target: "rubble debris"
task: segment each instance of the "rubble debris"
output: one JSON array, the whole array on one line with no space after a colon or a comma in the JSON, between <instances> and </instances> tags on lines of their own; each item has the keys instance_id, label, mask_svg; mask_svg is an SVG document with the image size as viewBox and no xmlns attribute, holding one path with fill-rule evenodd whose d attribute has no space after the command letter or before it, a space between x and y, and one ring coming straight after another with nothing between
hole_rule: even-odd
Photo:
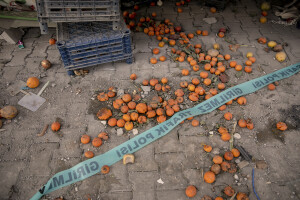
<instances>
[{"instance_id":1,"label":"rubble debris","mask_svg":"<svg viewBox=\"0 0 300 200\"><path fill-rule=\"evenodd\" d=\"M133 154L127 154L123 156L123 164L125 165L129 163L134 163L135 158Z\"/></svg>"}]
</instances>

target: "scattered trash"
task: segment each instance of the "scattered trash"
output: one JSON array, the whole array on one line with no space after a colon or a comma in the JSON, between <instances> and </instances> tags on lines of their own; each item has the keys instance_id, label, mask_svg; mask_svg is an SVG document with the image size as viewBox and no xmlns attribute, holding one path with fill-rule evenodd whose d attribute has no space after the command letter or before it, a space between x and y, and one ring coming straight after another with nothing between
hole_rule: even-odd
<instances>
[{"instance_id":1,"label":"scattered trash","mask_svg":"<svg viewBox=\"0 0 300 200\"><path fill-rule=\"evenodd\" d=\"M141 86L142 90L145 92L150 92L151 91L151 87L149 86Z\"/></svg>"},{"instance_id":2,"label":"scattered trash","mask_svg":"<svg viewBox=\"0 0 300 200\"><path fill-rule=\"evenodd\" d=\"M117 131L117 136L119 136L123 135L123 129L122 128L118 128Z\"/></svg>"},{"instance_id":3,"label":"scattered trash","mask_svg":"<svg viewBox=\"0 0 300 200\"><path fill-rule=\"evenodd\" d=\"M249 165L249 162L245 160L241 161L241 162L237 164L240 169L241 169Z\"/></svg>"},{"instance_id":4,"label":"scattered trash","mask_svg":"<svg viewBox=\"0 0 300 200\"><path fill-rule=\"evenodd\" d=\"M164 184L164 183L161 178L156 181L160 184Z\"/></svg>"},{"instance_id":5,"label":"scattered trash","mask_svg":"<svg viewBox=\"0 0 300 200\"><path fill-rule=\"evenodd\" d=\"M34 112L47 100L31 92L27 94L17 103L20 105Z\"/></svg>"},{"instance_id":6,"label":"scattered trash","mask_svg":"<svg viewBox=\"0 0 300 200\"><path fill-rule=\"evenodd\" d=\"M137 129L133 129L133 131L132 129L133 135L137 135L138 134L138 130Z\"/></svg>"},{"instance_id":7,"label":"scattered trash","mask_svg":"<svg viewBox=\"0 0 300 200\"><path fill-rule=\"evenodd\" d=\"M246 152L244 148L240 146L236 146L236 147L240 152L245 159L250 162L251 162L252 158L252 156L247 152Z\"/></svg>"},{"instance_id":8,"label":"scattered trash","mask_svg":"<svg viewBox=\"0 0 300 200\"><path fill-rule=\"evenodd\" d=\"M123 164L125 165L129 163L134 163L135 158L133 154L127 154L123 156Z\"/></svg>"},{"instance_id":9,"label":"scattered trash","mask_svg":"<svg viewBox=\"0 0 300 200\"><path fill-rule=\"evenodd\" d=\"M18 44L18 48L20 49L24 49L25 48L23 42L22 43L19 39Z\"/></svg>"},{"instance_id":10,"label":"scattered trash","mask_svg":"<svg viewBox=\"0 0 300 200\"><path fill-rule=\"evenodd\" d=\"M234 138L238 140L241 139L241 135L239 133L235 133L234 136Z\"/></svg>"},{"instance_id":11,"label":"scattered trash","mask_svg":"<svg viewBox=\"0 0 300 200\"><path fill-rule=\"evenodd\" d=\"M40 137L43 136L45 134L49 126L47 123L39 134L36 135Z\"/></svg>"}]
</instances>

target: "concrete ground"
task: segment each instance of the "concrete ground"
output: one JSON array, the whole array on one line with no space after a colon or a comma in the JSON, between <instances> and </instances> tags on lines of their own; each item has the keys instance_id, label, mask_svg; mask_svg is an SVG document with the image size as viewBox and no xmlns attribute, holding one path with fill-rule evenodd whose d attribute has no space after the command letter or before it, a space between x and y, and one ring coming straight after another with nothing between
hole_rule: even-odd
<instances>
[{"instance_id":1,"label":"concrete ground","mask_svg":"<svg viewBox=\"0 0 300 200\"><path fill-rule=\"evenodd\" d=\"M121 161L111 166L111 172L106 175L99 174L48 194L42 199L53 199L62 195L65 199L117 199L128 200L155 199L159 200L186 199L185 188L189 185L195 185L199 191L194 199L201 199L204 195L225 197L221 190L227 185L231 185L235 190L247 193L251 200L256 198L253 191L251 173L256 161L263 160L267 163L266 169L255 169L255 186L260 198L265 200L284 199L300 199L300 139L299 135L300 97L300 84L299 73L289 78L279 81L279 85L272 91L265 88L247 96L247 106L240 106L235 103L228 108L234 116L233 122L223 120L224 111L216 110L208 114L194 117L203 123L198 127L192 127L189 122L179 125L167 135L135 153L136 160L134 164L124 165ZM189 67L188 63L178 64L168 58L166 62L153 65L149 63L149 58L153 56L151 50L157 46L157 40L142 33L132 33L132 40L134 63L129 65L124 62L109 63L89 68L89 73L84 76L69 77L65 70L58 51L55 46L50 46L47 40L56 34L53 28L48 35L40 35L40 30L36 28L29 28L24 36L23 41L26 48L20 49L15 45L10 45L1 40L0 53L0 107L7 105L15 105L20 113L12 120L3 120L4 124L0 133L0 199L22 200L31 198L54 174L85 160L83 153L88 149L93 150L97 156L135 136L131 132L118 136L115 128L108 127L95 118L94 99L96 91L105 90L112 86L132 93L144 79L168 77L172 88L179 88L179 81L189 80L195 73L188 77L181 77L181 68ZM183 13L175 12L175 2L165 2L162 7L141 8L137 13L146 15L156 11L158 19L168 18L176 24L180 24L186 33L193 32L198 29L210 31L208 37L198 36L191 40L192 44L201 43L204 49L210 49L215 42L221 44L221 54L230 54L234 60L244 63L247 52L252 51L257 60L251 74L237 74L234 69L228 69L227 73L230 77L229 86L236 85L299 62L300 58L300 31L293 26L285 26L271 21L279 21L270 11L266 25L259 23L260 11L255 2L241 1L236 5L229 4L225 10L214 14L210 13L209 9L192 0L190 4L183 9ZM243 117L251 118L254 124L254 130L236 128L235 132L240 134L241 139L234 139L234 145L241 145L253 158L253 162L233 174L222 172L217 178L215 183L209 185L203 181L202 175L212 164L212 157L216 154L223 154L229 147L229 143L221 141L215 126L222 124L231 129L234 121ZM37 112L32 112L16 104L25 95L21 93L11 97L6 89L17 80L25 81L32 76L40 77L41 86L30 91L37 93L46 82L51 82L41 96L47 100ZM263 50L266 46L258 43L256 39L262 36L278 42L289 44L284 49L288 57L282 64L276 61L274 52L267 52ZM99 148L80 144L80 136L85 133L95 138L101 130L108 132L110 138ZM43 137L36 136L46 124L50 124L59 117L63 124L58 136L49 129ZM274 134L274 128L277 121L285 121L289 127L284 133ZM231 30L226 35L227 39L220 38L215 35L220 27L227 27ZM40 66L40 61L46 58L54 65L47 71ZM234 43L246 45L238 48L236 52L230 51L228 47L228 39ZM201 20L205 17L216 17L217 23L210 25ZM137 129L141 133L157 124L152 122ZM212 153L204 153L202 144L210 144L213 148ZM138 77L135 86L129 78L131 73L136 73ZM160 55L170 54L170 48L162 47ZM245 159L240 157L236 163ZM161 178L163 184L157 182Z\"/></svg>"}]
</instances>

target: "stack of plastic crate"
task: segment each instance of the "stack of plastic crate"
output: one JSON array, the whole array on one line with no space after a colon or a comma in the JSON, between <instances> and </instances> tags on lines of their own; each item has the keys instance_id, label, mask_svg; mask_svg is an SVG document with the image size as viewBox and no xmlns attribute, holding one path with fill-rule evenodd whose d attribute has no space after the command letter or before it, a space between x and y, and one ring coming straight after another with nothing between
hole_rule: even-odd
<instances>
[{"instance_id":1,"label":"stack of plastic crate","mask_svg":"<svg viewBox=\"0 0 300 200\"><path fill-rule=\"evenodd\" d=\"M57 47L60 52L63 63L69 74L75 69L79 69L99 64L121 60L126 60L127 63L132 63L132 56L130 31L125 24L122 17L120 20L120 9L119 0L37 0L37 4L38 16L42 33L48 33L48 22L57 22Z\"/></svg>"}]
</instances>

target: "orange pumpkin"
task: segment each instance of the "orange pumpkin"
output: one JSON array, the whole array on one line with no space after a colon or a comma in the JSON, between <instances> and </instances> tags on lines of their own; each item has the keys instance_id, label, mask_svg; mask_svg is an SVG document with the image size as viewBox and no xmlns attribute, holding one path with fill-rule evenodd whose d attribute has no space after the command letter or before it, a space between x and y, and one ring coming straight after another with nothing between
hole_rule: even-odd
<instances>
[{"instance_id":1,"label":"orange pumpkin","mask_svg":"<svg viewBox=\"0 0 300 200\"><path fill-rule=\"evenodd\" d=\"M107 101L109 99L108 94L107 94L103 92L102 92L98 94L97 99L102 102L105 101Z\"/></svg>"},{"instance_id":2,"label":"orange pumpkin","mask_svg":"<svg viewBox=\"0 0 300 200\"><path fill-rule=\"evenodd\" d=\"M201 86L199 86L195 88L195 93L199 94L200 95L204 95L205 93L204 87L203 89Z\"/></svg>"},{"instance_id":3,"label":"orange pumpkin","mask_svg":"<svg viewBox=\"0 0 300 200\"><path fill-rule=\"evenodd\" d=\"M101 167L101 173L104 174L108 174L110 170L110 167L106 165L105 165Z\"/></svg>"},{"instance_id":4,"label":"orange pumpkin","mask_svg":"<svg viewBox=\"0 0 300 200\"><path fill-rule=\"evenodd\" d=\"M223 105L218 108L221 112L222 111L226 109L226 105Z\"/></svg>"},{"instance_id":5,"label":"orange pumpkin","mask_svg":"<svg viewBox=\"0 0 300 200\"><path fill-rule=\"evenodd\" d=\"M283 131L284 131L289 127L285 124L287 123L282 122L278 122L276 125L277 129Z\"/></svg>"},{"instance_id":6,"label":"orange pumpkin","mask_svg":"<svg viewBox=\"0 0 300 200\"><path fill-rule=\"evenodd\" d=\"M213 157L213 162L216 164L221 164L223 162L223 158L221 156L217 155Z\"/></svg>"},{"instance_id":7,"label":"orange pumpkin","mask_svg":"<svg viewBox=\"0 0 300 200\"><path fill-rule=\"evenodd\" d=\"M136 109L138 113L142 113L143 114L147 112L147 105L144 103L139 103L136 105Z\"/></svg>"},{"instance_id":8,"label":"orange pumpkin","mask_svg":"<svg viewBox=\"0 0 300 200\"><path fill-rule=\"evenodd\" d=\"M228 131L226 127L220 126L222 127L219 127L218 131L222 136L224 133L228 133Z\"/></svg>"},{"instance_id":9,"label":"orange pumpkin","mask_svg":"<svg viewBox=\"0 0 300 200\"><path fill-rule=\"evenodd\" d=\"M240 151L238 149L234 148L231 150L231 151L234 157L239 157L240 155Z\"/></svg>"},{"instance_id":10,"label":"orange pumpkin","mask_svg":"<svg viewBox=\"0 0 300 200\"><path fill-rule=\"evenodd\" d=\"M189 74L189 70L187 69L182 69L182 75L184 76L188 76Z\"/></svg>"},{"instance_id":11,"label":"orange pumpkin","mask_svg":"<svg viewBox=\"0 0 300 200\"><path fill-rule=\"evenodd\" d=\"M53 38L51 38L50 40L49 38L49 43L50 45L54 45L56 42L57 41Z\"/></svg>"},{"instance_id":12,"label":"orange pumpkin","mask_svg":"<svg viewBox=\"0 0 300 200\"><path fill-rule=\"evenodd\" d=\"M53 122L51 126L52 131L55 131L56 132L60 130L61 126L61 124L60 123L56 121L57 122Z\"/></svg>"},{"instance_id":13,"label":"orange pumpkin","mask_svg":"<svg viewBox=\"0 0 300 200\"><path fill-rule=\"evenodd\" d=\"M175 112L178 112L180 110L180 106L176 104L177 105L173 105L172 108Z\"/></svg>"},{"instance_id":14,"label":"orange pumpkin","mask_svg":"<svg viewBox=\"0 0 300 200\"><path fill-rule=\"evenodd\" d=\"M210 169L213 173L217 175L218 174L221 172L221 168L219 164L213 164Z\"/></svg>"},{"instance_id":15,"label":"orange pumpkin","mask_svg":"<svg viewBox=\"0 0 300 200\"><path fill-rule=\"evenodd\" d=\"M192 197L196 196L197 192L197 190L195 186L191 185L187 187L185 191L186 196L188 197Z\"/></svg>"},{"instance_id":16,"label":"orange pumpkin","mask_svg":"<svg viewBox=\"0 0 300 200\"><path fill-rule=\"evenodd\" d=\"M99 135L97 136L103 140L108 140L108 138L109 138L107 133L106 132L102 132L98 134Z\"/></svg>"},{"instance_id":17,"label":"orange pumpkin","mask_svg":"<svg viewBox=\"0 0 300 200\"><path fill-rule=\"evenodd\" d=\"M128 114L124 114L122 118L126 121L130 121L131 119L130 115Z\"/></svg>"},{"instance_id":18,"label":"orange pumpkin","mask_svg":"<svg viewBox=\"0 0 300 200\"><path fill-rule=\"evenodd\" d=\"M86 144L90 142L90 136L86 134L85 134L81 136L81 142L82 144Z\"/></svg>"},{"instance_id":19,"label":"orange pumpkin","mask_svg":"<svg viewBox=\"0 0 300 200\"><path fill-rule=\"evenodd\" d=\"M133 123L131 122L126 122L124 126L124 128L128 131L132 130L133 128Z\"/></svg>"},{"instance_id":20,"label":"orange pumpkin","mask_svg":"<svg viewBox=\"0 0 300 200\"><path fill-rule=\"evenodd\" d=\"M251 200L249 198L245 193L239 192L238 194L237 192L236 199L239 200Z\"/></svg>"},{"instance_id":21,"label":"orange pumpkin","mask_svg":"<svg viewBox=\"0 0 300 200\"><path fill-rule=\"evenodd\" d=\"M153 86L154 86L159 83L157 79L151 79L150 81L150 85Z\"/></svg>"},{"instance_id":22,"label":"orange pumpkin","mask_svg":"<svg viewBox=\"0 0 300 200\"><path fill-rule=\"evenodd\" d=\"M271 91L276 89L276 86L273 84L269 84L268 87L269 91L270 89Z\"/></svg>"},{"instance_id":23,"label":"orange pumpkin","mask_svg":"<svg viewBox=\"0 0 300 200\"><path fill-rule=\"evenodd\" d=\"M204 177L204 181L208 183L213 183L215 180L215 174L213 172L209 171L207 171L206 173L205 171Z\"/></svg>"},{"instance_id":24,"label":"orange pumpkin","mask_svg":"<svg viewBox=\"0 0 300 200\"><path fill-rule=\"evenodd\" d=\"M247 124L246 120L242 119L241 118L238 122L238 124L241 128L245 128L247 125Z\"/></svg>"},{"instance_id":25,"label":"orange pumpkin","mask_svg":"<svg viewBox=\"0 0 300 200\"><path fill-rule=\"evenodd\" d=\"M35 77L31 77L29 78L28 78L27 82L27 86L30 88L35 88L39 86L39 79Z\"/></svg>"},{"instance_id":26,"label":"orange pumpkin","mask_svg":"<svg viewBox=\"0 0 300 200\"><path fill-rule=\"evenodd\" d=\"M132 99L132 98L130 94L125 94L122 96L122 100L127 103L128 101L129 103Z\"/></svg>"},{"instance_id":27,"label":"orange pumpkin","mask_svg":"<svg viewBox=\"0 0 300 200\"><path fill-rule=\"evenodd\" d=\"M148 86L149 82L148 80L143 80L142 84L145 86Z\"/></svg>"},{"instance_id":28,"label":"orange pumpkin","mask_svg":"<svg viewBox=\"0 0 300 200\"><path fill-rule=\"evenodd\" d=\"M194 121L193 119L191 123L192 125L192 126L196 127L200 125L198 124L200 124L198 120L194 119Z\"/></svg>"},{"instance_id":29,"label":"orange pumpkin","mask_svg":"<svg viewBox=\"0 0 300 200\"><path fill-rule=\"evenodd\" d=\"M112 116L112 113L110 109L106 108L102 108L98 111L97 116L100 120L106 120Z\"/></svg>"},{"instance_id":30,"label":"orange pumpkin","mask_svg":"<svg viewBox=\"0 0 300 200\"><path fill-rule=\"evenodd\" d=\"M252 119L248 119L247 122L247 123L246 127L250 130L252 130L254 127L254 125L252 121L250 120Z\"/></svg>"},{"instance_id":31,"label":"orange pumpkin","mask_svg":"<svg viewBox=\"0 0 300 200\"><path fill-rule=\"evenodd\" d=\"M130 79L132 80L136 80L137 76L137 75L133 73L133 74L130 75Z\"/></svg>"},{"instance_id":32,"label":"orange pumpkin","mask_svg":"<svg viewBox=\"0 0 300 200\"><path fill-rule=\"evenodd\" d=\"M117 126L121 128L124 127L125 124L125 120L123 119L119 119L117 122Z\"/></svg>"},{"instance_id":33,"label":"orange pumpkin","mask_svg":"<svg viewBox=\"0 0 300 200\"><path fill-rule=\"evenodd\" d=\"M169 116L173 116L174 114L174 110L172 108L168 108L166 111L166 115Z\"/></svg>"},{"instance_id":34,"label":"orange pumpkin","mask_svg":"<svg viewBox=\"0 0 300 200\"><path fill-rule=\"evenodd\" d=\"M120 109L120 108L124 102L122 99L115 99L117 100L113 101L113 107L116 109Z\"/></svg>"},{"instance_id":35,"label":"orange pumpkin","mask_svg":"<svg viewBox=\"0 0 300 200\"><path fill-rule=\"evenodd\" d=\"M193 78L192 81L192 82L194 85L198 85L200 82L201 81L197 78Z\"/></svg>"},{"instance_id":36,"label":"orange pumpkin","mask_svg":"<svg viewBox=\"0 0 300 200\"><path fill-rule=\"evenodd\" d=\"M212 151L212 147L209 145L204 145L203 148L205 152L209 152L208 153Z\"/></svg>"},{"instance_id":37,"label":"orange pumpkin","mask_svg":"<svg viewBox=\"0 0 300 200\"><path fill-rule=\"evenodd\" d=\"M221 167L223 171L227 172L230 168L230 164L227 162L225 161L221 163Z\"/></svg>"},{"instance_id":38,"label":"orange pumpkin","mask_svg":"<svg viewBox=\"0 0 300 200\"><path fill-rule=\"evenodd\" d=\"M133 121L137 121L139 116L138 113L132 112L130 115L131 120Z\"/></svg>"},{"instance_id":39,"label":"orange pumpkin","mask_svg":"<svg viewBox=\"0 0 300 200\"><path fill-rule=\"evenodd\" d=\"M156 116L156 112L153 110L151 110L146 113L146 114L148 118L152 118Z\"/></svg>"},{"instance_id":40,"label":"orange pumpkin","mask_svg":"<svg viewBox=\"0 0 300 200\"><path fill-rule=\"evenodd\" d=\"M91 151L86 151L84 154L86 158L93 158L94 157L94 153Z\"/></svg>"},{"instance_id":41,"label":"orange pumpkin","mask_svg":"<svg viewBox=\"0 0 300 200\"><path fill-rule=\"evenodd\" d=\"M102 141L101 138L97 137L92 140L92 145L95 147L100 147L102 145Z\"/></svg>"},{"instance_id":42,"label":"orange pumpkin","mask_svg":"<svg viewBox=\"0 0 300 200\"><path fill-rule=\"evenodd\" d=\"M199 95L197 93L193 92L189 94L189 99L192 101L198 101L199 99Z\"/></svg>"},{"instance_id":43,"label":"orange pumpkin","mask_svg":"<svg viewBox=\"0 0 300 200\"><path fill-rule=\"evenodd\" d=\"M160 52L158 48L155 48L152 50L153 54L159 54L159 52Z\"/></svg>"},{"instance_id":44,"label":"orange pumpkin","mask_svg":"<svg viewBox=\"0 0 300 200\"><path fill-rule=\"evenodd\" d=\"M231 139L231 135L229 133L225 133L221 135L221 139L224 141L229 141Z\"/></svg>"},{"instance_id":45,"label":"orange pumpkin","mask_svg":"<svg viewBox=\"0 0 300 200\"><path fill-rule=\"evenodd\" d=\"M184 96L184 93L182 89L178 89L175 91L175 95L178 97L180 97Z\"/></svg>"},{"instance_id":46,"label":"orange pumpkin","mask_svg":"<svg viewBox=\"0 0 300 200\"><path fill-rule=\"evenodd\" d=\"M233 157L234 157L232 152L231 151L227 151L226 153L225 151L224 158L225 160L229 161L233 159Z\"/></svg>"},{"instance_id":47,"label":"orange pumpkin","mask_svg":"<svg viewBox=\"0 0 300 200\"><path fill-rule=\"evenodd\" d=\"M115 118L110 118L108 121L108 125L112 127L116 126L117 124L117 119Z\"/></svg>"},{"instance_id":48,"label":"orange pumpkin","mask_svg":"<svg viewBox=\"0 0 300 200\"><path fill-rule=\"evenodd\" d=\"M107 94L109 98L111 98L115 97L116 93L112 91L109 91Z\"/></svg>"},{"instance_id":49,"label":"orange pumpkin","mask_svg":"<svg viewBox=\"0 0 300 200\"><path fill-rule=\"evenodd\" d=\"M233 116L230 112L226 112L224 115L224 117L226 120L230 120L234 117Z\"/></svg>"},{"instance_id":50,"label":"orange pumpkin","mask_svg":"<svg viewBox=\"0 0 300 200\"><path fill-rule=\"evenodd\" d=\"M234 189L230 186L228 186L224 188L224 193L228 196L232 197L235 193Z\"/></svg>"},{"instance_id":51,"label":"orange pumpkin","mask_svg":"<svg viewBox=\"0 0 300 200\"><path fill-rule=\"evenodd\" d=\"M180 86L183 88L187 88L188 86L188 82L186 81L182 81L181 83L180 81Z\"/></svg>"},{"instance_id":52,"label":"orange pumpkin","mask_svg":"<svg viewBox=\"0 0 300 200\"><path fill-rule=\"evenodd\" d=\"M247 101L245 97L239 97L237 100L238 104L243 105L245 105Z\"/></svg>"},{"instance_id":53,"label":"orange pumpkin","mask_svg":"<svg viewBox=\"0 0 300 200\"><path fill-rule=\"evenodd\" d=\"M163 84L167 84L168 83L168 79L165 77L164 76L161 80L161 81Z\"/></svg>"},{"instance_id":54,"label":"orange pumpkin","mask_svg":"<svg viewBox=\"0 0 300 200\"><path fill-rule=\"evenodd\" d=\"M157 117L157 122L160 123L164 123L162 122L166 121L166 116L162 115Z\"/></svg>"},{"instance_id":55,"label":"orange pumpkin","mask_svg":"<svg viewBox=\"0 0 300 200\"><path fill-rule=\"evenodd\" d=\"M147 120L146 116L139 116L138 119L138 121L140 124L148 122L147 121Z\"/></svg>"}]
</instances>

